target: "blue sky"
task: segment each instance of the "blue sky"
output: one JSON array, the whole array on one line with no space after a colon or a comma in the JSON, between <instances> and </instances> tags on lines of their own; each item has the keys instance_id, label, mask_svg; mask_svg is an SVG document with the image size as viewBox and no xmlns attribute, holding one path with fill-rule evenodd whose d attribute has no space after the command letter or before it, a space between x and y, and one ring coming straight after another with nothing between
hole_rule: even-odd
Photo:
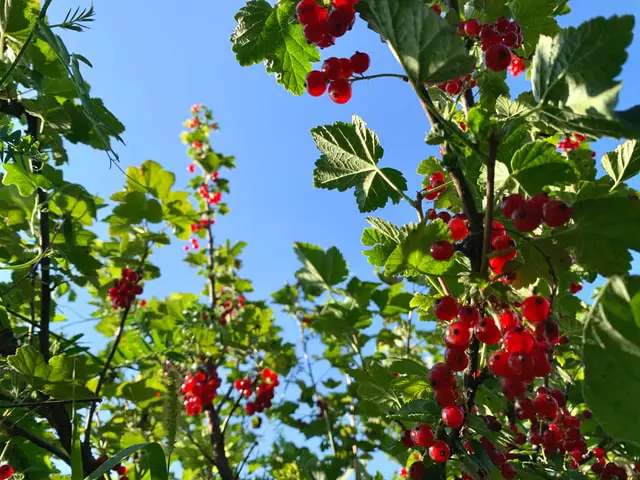
<instances>
[{"instance_id":1,"label":"blue sky","mask_svg":"<svg viewBox=\"0 0 640 480\"><path fill-rule=\"evenodd\" d=\"M236 62L228 39L234 27L233 15L243 4L238 1L192 0L184 3L165 0L94 0L97 16L88 33L63 33L70 51L86 55L95 67L84 72L95 96L99 96L128 129L123 136L127 146L117 145L123 168L151 158L177 173L177 186L187 185L185 150L178 137L192 104L201 102L212 108L222 130L213 137L214 149L236 156L237 168L229 176L233 193L227 198L233 212L217 224L218 237L249 241L244 257L244 276L253 279L256 290L252 298L265 298L293 276L298 264L292 249L293 241L303 241L327 247L335 245L343 252L353 274L372 280L372 270L361 253L360 235L365 225L364 215L358 212L352 193L329 192L312 188L312 169L318 154L308 132L313 127L338 120L349 121L352 114L360 115L379 136L386 153L381 164L401 169L409 181L409 191L417 189L421 180L414 172L418 162L430 155L437 155L437 149L422 142L429 126L409 86L391 78L355 84L352 102L338 107L327 98L293 97L258 65L243 69ZM86 148L71 146L67 178L83 183L90 191L106 198L121 187L125 179L117 169L110 169L106 155ZM182 262L181 243L161 250L153 257L167 276L147 286L145 295L163 296L175 291L199 291L202 283ZM379 39L360 22L324 56L349 56L356 50L366 50L372 57L371 73L400 73L400 69ZM562 18L562 25L576 25L593 16L640 12L640 4L629 0L573 0L574 13ZM640 68L640 50L635 40L621 78L629 80L621 95L621 109L640 103L640 93L632 86ZM375 213L398 224L414 220L415 212L404 203ZM78 0L55 0L49 15L53 23L62 18L68 9L80 4ZM281 321L291 342L297 338L295 326L283 315ZM70 322L88 313L81 305L71 305L78 315L68 310ZM595 146L598 155L612 149L616 142L604 141ZM529 89L523 74L513 82L514 90ZM88 333L93 341L92 323L74 328ZM396 468L379 467L388 473Z\"/></svg>"}]
</instances>

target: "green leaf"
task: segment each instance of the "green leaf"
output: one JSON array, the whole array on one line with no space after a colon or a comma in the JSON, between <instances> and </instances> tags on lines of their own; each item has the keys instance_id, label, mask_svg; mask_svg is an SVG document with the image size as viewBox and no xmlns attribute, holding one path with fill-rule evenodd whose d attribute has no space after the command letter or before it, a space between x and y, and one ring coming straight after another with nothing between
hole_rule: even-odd
<instances>
[{"instance_id":1,"label":"green leaf","mask_svg":"<svg viewBox=\"0 0 640 480\"><path fill-rule=\"evenodd\" d=\"M390 370L395 373L417 376L426 378L428 373L428 369L424 363L413 360L411 359L406 358L402 359L394 360L390 366Z\"/></svg>"},{"instance_id":2,"label":"green leaf","mask_svg":"<svg viewBox=\"0 0 640 480\"><path fill-rule=\"evenodd\" d=\"M470 0L464 3L464 10L465 18L476 18L483 23L490 23L502 16L511 17L509 9L505 4L505 0Z\"/></svg>"},{"instance_id":3,"label":"green leaf","mask_svg":"<svg viewBox=\"0 0 640 480\"><path fill-rule=\"evenodd\" d=\"M640 172L640 146L638 146L636 140L630 140L618 146L615 151L605 154L602 159L602 165L609 175L614 181L614 183L611 189L615 189L619 184L633 177Z\"/></svg>"},{"instance_id":4,"label":"green leaf","mask_svg":"<svg viewBox=\"0 0 640 480\"><path fill-rule=\"evenodd\" d=\"M586 135L597 137L627 138L640 139L640 107L637 106L625 111L617 111L606 115L600 115L595 111L591 111L588 115L578 114L566 108L557 108L550 105L544 105L537 118L547 125L554 127L560 133L573 132L580 132Z\"/></svg>"},{"instance_id":5,"label":"green leaf","mask_svg":"<svg viewBox=\"0 0 640 480\"><path fill-rule=\"evenodd\" d=\"M332 247L325 251L320 247L305 243L297 242L294 245L294 250L299 260L303 263L304 267L296 273L296 277L310 288L331 291L333 287L345 281L348 275L348 270L346 262L340 252L336 247Z\"/></svg>"},{"instance_id":6,"label":"green leaf","mask_svg":"<svg viewBox=\"0 0 640 480\"><path fill-rule=\"evenodd\" d=\"M452 79L471 72L474 62L461 38L456 35L454 28L438 15L422 0L364 0L370 11L371 16L370 20L389 45L403 67L412 83L417 86L427 83L436 83Z\"/></svg>"},{"instance_id":7,"label":"green leaf","mask_svg":"<svg viewBox=\"0 0 640 480\"><path fill-rule=\"evenodd\" d=\"M44 176L32 173L26 169L19 163L8 163L3 165L3 169L6 171L2 181L3 185L15 185L17 188L21 196L26 197L33 195L34 192L37 187L49 188L50 184Z\"/></svg>"},{"instance_id":8,"label":"green leaf","mask_svg":"<svg viewBox=\"0 0 640 480\"><path fill-rule=\"evenodd\" d=\"M529 57L534 51L539 39L542 34L551 36L556 34L560 29L554 17L558 6L559 0L537 0L533 2L529 0L512 0L511 5L512 16L521 26L523 38L524 57Z\"/></svg>"},{"instance_id":9,"label":"green leaf","mask_svg":"<svg viewBox=\"0 0 640 480\"><path fill-rule=\"evenodd\" d=\"M160 164L151 160L147 160L139 167L129 167L127 170L127 188L131 191L148 193L161 200L165 199L170 192L175 182L175 175L171 172L164 170Z\"/></svg>"},{"instance_id":10,"label":"green leaf","mask_svg":"<svg viewBox=\"0 0 640 480\"><path fill-rule=\"evenodd\" d=\"M450 240L450 232L446 225L440 220L435 220L425 226L421 225L407 236L393 251L385 263L385 275L397 275L404 274L408 276L417 276L426 274L433 275L442 275L455 263L453 258L447 261L437 261L430 255L430 247L436 240Z\"/></svg>"},{"instance_id":11,"label":"green leaf","mask_svg":"<svg viewBox=\"0 0 640 480\"><path fill-rule=\"evenodd\" d=\"M612 117L621 83L615 80L627 58L626 49L631 42L634 20L632 16L614 16L608 19L599 17L584 23L577 28L571 27L563 30L554 38L542 36L536 50L532 68L533 97L540 103L548 103L561 108L567 107L577 114L587 114L594 111L606 117Z\"/></svg>"},{"instance_id":12,"label":"green leaf","mask_svg":"<svg viewBox=\"0 0 640 480\"><path fill-rule=\"evenodd\" d=\"M635 315L630 302L640 293L640 276L614 277L605 285L587 318L584 335L583 358L585 367L583 389L586 401L603 429L616 440L625 440L640 443L640 431L636 428L640 421L640 411L637 407L637 399L640 394L640 330L638 326L639 319Z\"/></svg>"},{"instance_id":13,"label":"green leaf","mask_svg":"<svg viewBox=\"0 0 640 480\"><path fill-rule=\"evenodd\" d=\"M389 168L380 169L377 165L383 154L377 135L366 126L362 119L354 115L352 124L340 122L312 129L311 133L322 156L315 164L314 177L314 184L317 188L344 190L355 188L356 198L360 212L368 212L385 206L389 199L398 204L407 188L407 182L400 171Z\"/></svg>"},{"instance_id":14,"label":"green leaf","mask_svg":"<svg viewBox=\"0 0 640 480\"><path fill-rule=\"evenodd\" d=\"M281 0L274 8L266 0L252 0L236 14L235 18L237 23L231 38L233 44L232 48L240 65L247 66L264 61L268 72L276 74L277 81L284 85L286 89L297 95L301 95L305 90L306 75L312 70L311 64L320 60L320 56L316 47L308 43L304 38L302 31L302 26L295 19L294 9L297 2L293 0Z\"/></svg>"},{"instance_id":15,"label":"green leaf","mask_svg":"<svg viewBox=\"0 0 640 480\"><path fill-rule=\"evenodd\" d=\"M37 379L43 380L48 378L50 369L44 358L37 349L29 345L18 348L15 355L11 355L7 357L7 363L15 370L31 380L33 382Z\"/></svg>"},{"instance_id":16,"label":"green leaf","mask_svg":"<svg viewBox=\"0 0 640 480\"><path fill-rule=\"evenodd\" d=\"M123 449L100 466L84 479L87 480L98 480L100 479L122 461L138 451L143 450L146 454L150 472L150 480L168 480L168 476L165 457L162 447L157 443L147 443L145 444L139 444Z\"/></svg>"},{"instance_id":17,"label":"green leaf","mask_svg":"<svg viewBox=\"0 0 640 480\"><path fill-rule=\"evenodd\" d=\"M527 144L516 152L511 161L511 178L515 180L525 192L532 195L542 190L546 185L563 185L576 181L577 177L572 167L562 155L556 151L555 146L547 142L536 142Z\"/></svg>"},{"instance_id":18,"label":"green leaf","mask_svg":"<svg viewBox=\"0 0 640 480\"><path fill-rule=\"evenodd\" d=\"M500 72L496 72L489 70L483 70L477 77L477 82L480 94L479 101L479 105L485 109L491 111L497 106L497 102L501 99L508 99L510 94L509 88L506 82L506 71Z\"/></svg>"}]
</instances>

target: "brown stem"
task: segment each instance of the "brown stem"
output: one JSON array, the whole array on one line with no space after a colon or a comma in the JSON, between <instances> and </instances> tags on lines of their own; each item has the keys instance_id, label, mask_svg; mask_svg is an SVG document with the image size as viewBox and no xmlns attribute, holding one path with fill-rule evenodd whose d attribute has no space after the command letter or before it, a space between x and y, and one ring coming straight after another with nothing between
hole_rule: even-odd
<instances>
[{"instance_id":1,"label":"brown stem","mask_svg":"<svg viewBox=\"0 0 640 480\"><path fill-rule=\"evenodd\" d=\"M491 240L491 235L493 227L493 215L495 199L495 169L498 141L493 131L489 137L489 142L487 166L487 185L486 210L484 224L484 230L482 246L482 256L480 272L483 277L487 275L488 267L488 260L487 256Z\"/></svg>"},{"instance_id":2,"label":"brown stem","mask_svg":"<svg viewBox=\"0 0 640 480\"><path fill-rule=\"evenodd\" d=\"M211 439L213 451L213 457L215 465L222 480L234 480L234 475L232 471L225 451L224 440L220 424L220 419L212 404L205 408L205 414Z\"/></svg>"},{"instance_id":3,"label":"brown stem","mask_svg":"<svg viewBox=\"0 0 640 480\"><path fill-rule=\"evenodd\" d=\"M208 254L208 265L209 273L208 277L209 283L209 300L211 311L215 308L217 302L215 288L216 281L215 274L215 263L214 238L211 223L210 223L212 212L211 208L208 204L207 209L207 228Z\"/></svg>"},{"instance_id":4,"label":"brown stem","mask_svg":"<svg viewBox=\"0 0 640 480\"><path fill-rule=\"evenodd\" d=\"M64 462L69 465L72 463L69 455L61 449L21 427L11 420L6 418L0 420L0 424L10 436L18 436L24 438L39 447L47 451Z\"/></svg>"},{"instance_id":5,"label":"brown stem","mask_svg":"<svg viewBox=\"0 0 640 480\"><path fill-rule=\"evenodd\" d=\"M250 448L240 464L238 468L236 473L235 480L239 480L240 478L240 474L244 466L248 460L251 454L255 448L258 444L257 440Z\"/></svg>"}]
</instances>

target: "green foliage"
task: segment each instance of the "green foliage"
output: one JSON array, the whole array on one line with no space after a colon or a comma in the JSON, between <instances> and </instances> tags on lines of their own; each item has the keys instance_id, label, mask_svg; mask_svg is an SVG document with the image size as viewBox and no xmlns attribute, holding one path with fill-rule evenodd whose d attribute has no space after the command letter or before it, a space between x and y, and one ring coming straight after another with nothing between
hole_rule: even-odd
<instances>
[{"instance_id":1,"label":"green foliage","mask_svg":"<svg viewBox=\"0 0 640 480\"><path fill-rule=\"evenodd\" d=\"M602 164L605 169L614 182L611 188L613 190L624 181L632 178L640 172L640 148L638 148L636 140L630 140L617 147L615 151L605 154L602 159Z\"/></svg>"}]
</instances>

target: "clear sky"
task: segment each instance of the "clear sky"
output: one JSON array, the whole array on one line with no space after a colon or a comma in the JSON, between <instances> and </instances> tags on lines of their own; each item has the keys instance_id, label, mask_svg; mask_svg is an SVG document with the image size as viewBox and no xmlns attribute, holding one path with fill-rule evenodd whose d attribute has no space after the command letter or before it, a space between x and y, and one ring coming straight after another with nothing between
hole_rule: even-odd
<instances>
[{"instance_id":1,"label":"clear sky","mask_svg":"<svg viewBox=\"0 0 640 480\"><path fill-rule=\"evenodd\" d=\"M213 137L214 149L236 156L237 168L230 175L232 194L228 199L232 213L217 224L219 238L248 241L243 275L253 280L257 291L251 297L264 299L290 279L299 266L292 249L293 241L303 241L327 247L336 245L346 257L353 274L372 280L372 270L361 253L360 237L365 224L364 215L358 212L352 193L329 192L313 188L312 171L318 153L308 132L310 128L337 120L348 121L353 113L360 115L379 136L386 153L381 164L403 170L411 190L417 189L422 179L413 172L421 159L437 154L437 148L424 145L423 139L429 125L409 86L392 78L356 83L352 101L343 106L334 105L328 98L293 97L258 65L244 69L237 64L228 39L234 27L233 15L245 2L234 0L192 0L180 2L164 0L93 0L97 15L91 29L84 33L64 32L69 51L84 54L95 67L84 72L95 96L99 96L126 127L125 144L116 146L123 168L151 158L177 173L177 186L187 185L185 150L178 137L192 104L201 102L212 108L222 130ZM106 154L72 146L67 177L84 184L90 191L106 198L124 184L122 172L110 168ZM356 49L368 52L372 59L371 73L400 73L399 69L386 46L359 21L354 29L322 56L350 56ZM173 291L199 291L202 282L181 262L182 244L162 249L154 258L166 276L147 286L145 295L166 295ZM635 0L572 0L573 13L560 19L563 25L576 25L593 16L640 12L640 4ZM640 103L640 92L635 86L640 69L640 42L636 39L629 50L630 57L621 77L627 81L621 96L621 109ZM414 220L415 212L404 203L375 213L399 224ZM52 24L63 18L67 9L91 4L80 0L54 0L49 14ZM280 317L289 340L295 342L296 328L284 315ZM595 146L598 156L616 146L614 141L603 141ZM513 89L529 89L523 74L513 82ZM75 327L88 333L93 329L93 323ZM71 305L81 317L87 313L83 307ZM388 473L392 470L376 461L376 466ZM78 319L69 309L69 320Z\"/></svg>"}]
</instances>

